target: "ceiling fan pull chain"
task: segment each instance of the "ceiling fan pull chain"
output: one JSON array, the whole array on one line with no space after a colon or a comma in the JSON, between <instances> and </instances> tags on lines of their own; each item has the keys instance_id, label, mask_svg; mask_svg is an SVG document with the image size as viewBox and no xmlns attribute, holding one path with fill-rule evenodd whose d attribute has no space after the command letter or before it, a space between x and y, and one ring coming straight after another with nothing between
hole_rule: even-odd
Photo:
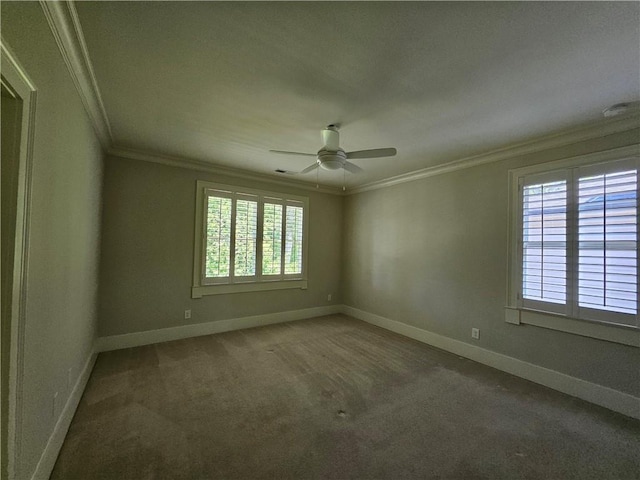
<instances>
[{"instance_id":1,"label":"ceiling fan pull chain","mask_svg":"<svg viewBox=\"0 0 640 480\"><path fill-rule=\"evenodd\" d=\"M345 186L346 180L346 172L344 168L343 169L343 186L342 190L344 191L346 190Z\"/></svg>"}]
</instances>

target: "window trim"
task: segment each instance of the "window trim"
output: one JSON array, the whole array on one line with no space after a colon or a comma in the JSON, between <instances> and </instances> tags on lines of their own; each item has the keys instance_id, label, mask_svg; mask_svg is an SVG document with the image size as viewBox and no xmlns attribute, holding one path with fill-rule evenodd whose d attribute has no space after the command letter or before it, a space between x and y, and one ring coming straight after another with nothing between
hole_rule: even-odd
<instances>
[{"instance_id":1,"label":"window trim","mask_svg":"<svg viewBox=\"0 0 640 480\"><path fill-rule=\"evenodd\" d=\"M308 242L309 220L309 201L308 197L287 194L279 192L267 191L197 180L196 185L196 197L195 220L193 278L191 297L197 298L207 295L225 294L256 291L264 291L286 289L306 289L308 285ZM229 198L247 196L254 196L258 199L257 228L257 244L262 238L263 204L267 201L279 202L284 206L290 205L303 207L302 274L283 274L276 276L259 274L262 265L261 248L257 247L256 256L256 265L257 269L255 277L230 277L228 281L207 279L204 275L204 265L206 242L204 241L206 218L205 202L210 191L215 191L228 194ZM231 258L231 271L233 271L233 258ZM283 235L283 245L285 240Z\"/></svg>"},{"instance_id":2,"label":"window trim","mask_svg":"<svg viewBox=\"0 0 640 480\"><path fill-rule=\"evenodd\" d=\"M554 174L559 171L582 167L589 167L616 161L626 161L640 169L640 144L634 144L626 147L558 160L509 170L508 243L507 294L505 312L505 322L518 325L526 324L633 346L640 347L640 326L638 326L638 314L636 314L636 326L611 323L596 319L578 318L568 308L566 313L553 312L538 309L530 305L524 307L522 299L518 297L522 275L522 268L520 254L522 203L520 199L520 186L524 177L535 175ZM637 261L637 271L640 276L640 255ZM572 231L568 231L568 244L569 236L576 233ZM640 297L637 304L640 308ZM640 196L636 197L640 203Z\"/></svg>"}]
</instances>

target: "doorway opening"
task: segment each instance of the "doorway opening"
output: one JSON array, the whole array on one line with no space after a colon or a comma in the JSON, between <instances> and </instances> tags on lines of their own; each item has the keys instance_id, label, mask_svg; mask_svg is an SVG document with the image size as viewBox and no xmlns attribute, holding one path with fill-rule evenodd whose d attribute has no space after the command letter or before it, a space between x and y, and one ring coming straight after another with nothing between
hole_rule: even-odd
<instances>
[{"instance_id":1,"label":"doorway opening","mask_svg":"<svg viewBox=\"0 0 640 480\"><path fill-rule=\"evenodd\" d=\"M19 465L21 441L21 429L23 362L23 348L25 321L26 277L28 269L29 217L30 206L31 160L35 119L36 89L4 41L0 41L2 73L0 77L1 100L0 133L1 152L0 171L0 275L1 279L0 298L0 357L1 361L0 404L0 478L15 479L19 474Z\"/></svg>"},{"instance_id":2,"label":"doorway opening","mask_svg":"<svg viewBox=\"0 0 640 480\"><path fill-rule=\"evenodd\" d=\"M0 305L2 322L0 335L1 377L1 387L0 410L2 422L1 442L2 478L8 477L8 463L9 453L8 449L9 421L9 382L11 353L11 316L13 300L13 272L15 253L15 242L17 190L22 107L22 101L8 83L2 76L1 89L1 137L0 196L1 222L0 226L1 240L0 250L1 254L1 286Z\"/></svg>"}]
</instances>

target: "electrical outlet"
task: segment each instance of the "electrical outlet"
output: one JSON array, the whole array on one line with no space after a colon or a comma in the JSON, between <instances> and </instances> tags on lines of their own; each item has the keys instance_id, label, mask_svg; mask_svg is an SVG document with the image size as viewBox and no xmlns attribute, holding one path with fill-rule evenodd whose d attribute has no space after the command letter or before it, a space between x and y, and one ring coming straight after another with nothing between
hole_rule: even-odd
<instances>
[{"instance_id":1,"label":"electrical outlet","mask_svg":"<svg viewBox=\"0 0 640 480\"><path fill-rule=\"evenodd\" d=\"M329 301L333 300L332 299L332 294L328 294L327 299Z\"/></svg>"},{"instance_id":2,"label":"electrical outlet","mask_svg":"<svg viewBox=\"0 0 640 480\"><path fill-rule=\"evenodd\" d=\"M479 329L477 328L472 328L471 330L471 334L472 338L477 339L479 339Z\"/></svg>"},{"instance_id":3,"label":"electrical outlet","mask_svg":"<svg viewBox=\"0 0 640 480\"><path fill-rule=\"evenodd\" d=\"M190 319L191 317L191 311L192 310L188 309L184 311L184 318L186 319Z\"/></svg>"}]
</instances>

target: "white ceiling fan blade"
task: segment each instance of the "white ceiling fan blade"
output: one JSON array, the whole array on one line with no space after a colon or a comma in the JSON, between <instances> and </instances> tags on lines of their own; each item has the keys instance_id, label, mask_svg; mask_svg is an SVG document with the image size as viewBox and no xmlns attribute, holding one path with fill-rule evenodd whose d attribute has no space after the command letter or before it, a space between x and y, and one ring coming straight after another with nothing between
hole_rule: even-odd
<instances>
[{"instance_id":1,"label":"white ceiling fan blade","mask_svg":"<svg viewBox=\"0 0 640 480\"><path fill-rule=\"evenodd\" d=\"M322 130L322 136L324 144L326 150L333 151L339 151L339 133L338 128L332 125Z\"/></svg>"},{"instance_id":2,"label":"white ceiling fan blade","mask_svg":"<svg viewBox=\"0 0 640 480\"><path fill-rule=\"evenodd\" d=\"M292 155L305 156L310 156L315 157L318 155L314 153L290 152L292 151L269 150L269 152L273 153L282 154Z\"/></svg>"},{"instance_id":3,"label":"white ceiling fan blade","mask_svg":"<svg viewBox=\"0 0 640 480\"><path fill-rule=\"evenodd\" d=\"M302 174L305 174L310 172L318 168L318 164L317 163L313 163L315 164L310 165L300 172L298 173Z\"/></svg>"},{"instance_id":4,"label":"white ceiling fan blade","mask_svg":"<svg viewBox=\"0 0 640 480\"><path fill-rule=\"evenodd\" d=\"M351 173L358 173L363 172L363 169L362 169L358 166L350 162L346 161L345 161L343 165L343 168Z\"/></svg>"},{"instance_id":5,"label":"white ceiling fan blade","mask_svg":"<svg viewBox=\"0 0 640 480\"><path fill-rule=\"evenodd\" d=\"M397 150L394 148L383 148L381 149L377 149L365 150L350 152L346 153L347 159L353 159L376 158L396 156Z\"/></svg>"}]
</instances>

